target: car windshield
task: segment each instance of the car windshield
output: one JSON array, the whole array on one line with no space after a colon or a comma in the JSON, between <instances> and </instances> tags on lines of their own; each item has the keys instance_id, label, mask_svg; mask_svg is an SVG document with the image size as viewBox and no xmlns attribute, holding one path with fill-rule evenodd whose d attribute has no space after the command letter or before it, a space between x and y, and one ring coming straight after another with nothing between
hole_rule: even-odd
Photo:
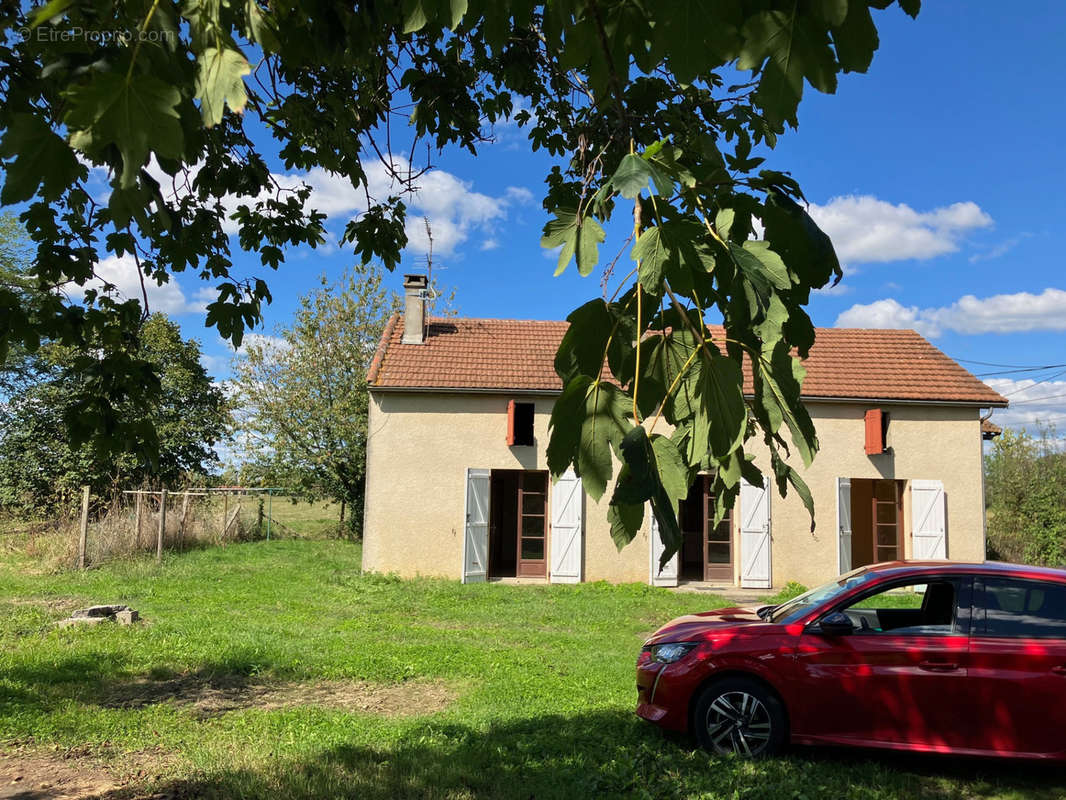
<instances>
[{"instance_id":1,"label":"car windshield","mask_svg":"<svg viewBox=\"0 0 1066 800\"><path fill-rule=\"evenodd\" d=\"M872 578L874 574L865 567L860 567L837 578L823 585L810 590L788 601L773 608L767 617L768 621L785 624L794 622L806 615L810 610L825 603Z\"/></svg>"}]
</instances>

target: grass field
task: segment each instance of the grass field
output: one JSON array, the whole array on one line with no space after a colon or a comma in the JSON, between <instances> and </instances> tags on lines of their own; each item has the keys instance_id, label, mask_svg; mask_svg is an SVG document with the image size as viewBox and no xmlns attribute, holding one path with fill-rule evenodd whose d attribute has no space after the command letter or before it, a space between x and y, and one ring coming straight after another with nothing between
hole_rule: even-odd
<instances>
[{"instance_id":1,"label":"grass field","mask_svg":"<svg viewBox=\"0 0 1066 800\"><path fill-rule=\"evenodd\" d=\"M635 585L526 586L474 585L435 580L404 581L360 574L360 548L348 542L281 540L202 550L169 557L160 568L145 560L118 561L85 573L40 574L22 557L7 554L0 562L0 752L23 760L63 758L64 769L83 767L116 776L105 798L145 797L294 798L575 798L600 796L805 799L838 798L1060 798L1066 795L1066 777L1031 765L811 750L759 763L709 757L681 739L666 736L633 716L635 655L644 636L670 617L712 605L714 598ZM146 620L138 626L56 630L51 623L86 603L118 601L138 609Z\"/></svg>"}]
</instances>

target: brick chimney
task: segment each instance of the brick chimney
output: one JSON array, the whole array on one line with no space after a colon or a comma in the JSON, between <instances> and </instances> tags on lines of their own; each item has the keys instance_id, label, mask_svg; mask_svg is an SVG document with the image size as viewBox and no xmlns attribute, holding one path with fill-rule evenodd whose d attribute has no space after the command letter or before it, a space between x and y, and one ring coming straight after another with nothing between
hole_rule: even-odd
<instances>
[{"instance_id":1,"label":"brick chimney","mask_svg":"<svg viewBox=\"0 0 1066 800\"><path fill-rule=\"evenodd\" d=\"M404 276L405 302L403 344L423 344L425 339L425 322L426 296L428 285L428 280L426 275L409 274Z\"/></svg>"}]
</instances>

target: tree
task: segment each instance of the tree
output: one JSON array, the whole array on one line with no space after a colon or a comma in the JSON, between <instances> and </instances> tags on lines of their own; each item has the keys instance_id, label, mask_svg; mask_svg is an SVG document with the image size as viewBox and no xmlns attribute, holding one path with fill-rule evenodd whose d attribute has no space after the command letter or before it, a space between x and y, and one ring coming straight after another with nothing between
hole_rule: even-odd
<instances>
[{"instance_id":1,"label":"tree","mask_svg":"<svg viewBox=\"0 0 1066 800\"><path fill-rule=\"evenodd\" d=\"M985 460L986 478L986 506L989 557L1002 560L1056 566L1066 566L1066 456L1052 427L1040 427L1036 436L1024 430L1007 429L994 441L991 451Z\"/></svg>"},{"instance_id":2,"label":"tree","mask_svg":"<svg viewBox=\"0 0 1066 800\"><path fill-rule=\"evenodd\" d=\"M247 341L240 356L234 359L234 388L247 462L244 473L253 474L270 484L292 488L311 498L330 497L349 509L350 530L360 533L365 482L368 401L367 372L389 317L401 308L400 297L385 287L380 266L353 267L332 285L323 276L320 288L300 300L300 306L291 325L277 330L277 338L256 337Z\"/></svg>"},{"instance_id":3,"label":"tree","mask_svg":"<svg viewBox=\"0 0 1066 800\"><path fill-rule=\"evenodd\" d=\"M147 462L130 453L111 454L85 445L76 445L67 438L63 419L81 395L84 378L74 366L78 357L67 347L55 344L43 345L33 357L32 379L27 379L19 393L8 397L0 412L0 505L42 508L62 506L76 495L81 485L90 485L97 496L144 482L171 486L190 475L206 471L219 461L214 447L225 438L229 421L229 410L220 388L212 382L200 363L200 345L194 340L183 340L177 325L161 314L153 314L139 331L135 355L153 366L161 381L156 403L149 407L127 402L118 410L134 424L150 425L158 437L155 462Z\"/></svg>"},{"instance_id":4,"label":"tree","mask_svg":"<svg viewBox=\"0 0 1066 800\"><path fill-rule=\"evenodd\" d=\"M134 255L146 280L164 281L189 269L218 284L219 298L209 305L207 323L238 345L270 296L266 281L236 275L225 225L235 223L240 247L257 254L265 270L279 268L286 247L322 241L324 216L309 205L310 189L281 186L269 167L321 168L344 175L367 197L367 211L348 222L342 241L366 262L376 257L393 269L406 242L404 192L423 165L391 152L395 114L409 116L416 142L477 152L486 126L510 115L526 130L531 147L559 160L547 177L545 246L560 248L558 271L574 262L583 275L595 270L613 213L633 214L633 233L605 269L605 282L630 244L633 269L621 269L615 292L576 309L556 363L565 385L554 419L548 463L555 474L573 464L590 496L600 499L613 479L612 453L624 462L609 499L614 536L620 546L633 537L650 499L669 559L681 541L674 508L696 470L714 469L717 516L734 501L741 479L762 480L744 443L761 439L780 492L792 485L814 513L812 500L789 455L808 465L818 448L813 425L799 400L804 371L798 360L814 342L813 325L803 309L812 290L842 275L831 243L805 212L800 186L789 174L762 166L788 124L794 127L805 84L831 94L841 72L866 72L879 43L871 9L885 9L893 0L764 0L647 2L640 0L385 0L347 5L309 0L287 4L87 0L56 0L27 16L19 4L4 6L4 26L29 25L28 35L0 52L2 157L9 159L0 203L29 203L23 217L37 246L35 273L42 286L91 280L100 242L113 253ZM151 395L150 368L125 356L120 342L143 313L137 302L94 291L82 310L51 302L23 311L0 292L0 340L49 338L105 342L99 354L80 363L96 392ZM145 431L130 430L110 405L86 401L95 413L68 417L74 436L108 446L151 442ZM379 159L395 180L395 194L371 198L368 160ZM93 197L86 184L87 164L107 172L112 190L106 199ZM132 32L106 41L57 35L72 28ZM746 401L741 389L743 362L753 371L754 398ZM916 17L920 0L897 0L904 12ZM726 335L712 338L707 322L722 320ZM670 437L654 432L660 417L675 427ZM615 381L599 380L606 359Z\"/></svg>"}]
</instances>

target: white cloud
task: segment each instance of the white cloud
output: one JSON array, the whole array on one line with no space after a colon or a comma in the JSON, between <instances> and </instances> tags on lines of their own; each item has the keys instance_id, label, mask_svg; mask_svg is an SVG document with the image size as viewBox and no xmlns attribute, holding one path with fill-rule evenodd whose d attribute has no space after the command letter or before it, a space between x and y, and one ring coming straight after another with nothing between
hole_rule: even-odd
<instances>
[{"instance_id":1,"label":"white cloud","mask_svg":"<svg viewBox=\"0 0 1066 800\"><path fill-rule=\"evenodd\" d=\"M413 179L413 192L402 196L407 208L406 232L409 240L408 248L417 253L428 253L430 245L425 226L428 218L435 254L450 255L476 231L491 236L497 224L505 220L509 207L527 204L533 200L532 192L522 187L508 187L502 195L494 197L475 191L471 183L443 170L433 169ZM410 162L401 157L394 157L391 170L378 160L366 163L367 189L353 187L347 178L316 167L304 173L281 174L272 172L272 179L282 191L295 191L305 184L312 189L308 205L334 220L355 217L367 211L367 193L374 200L381 200L401 190L392 173L403 175L412 169ZM188 193L199 166L190 167L190 179L177 184L152 161L148 171L177 197ZM221 199L228 218L240 205L254 202L252 198L240 198L230 195ZM232 235L237 232L237 225L228 219L223 228ZM261 197L266 199L275 193L268 189Z\"/></svg>"},{"instance_id":2,"label":"white cloud","mask_svg":"<svg viewBox=\"0 0 1066 800\"><path fill-rule=\"evenodd\" d=\"M497 249L500 245L499 241L495 238L490 237L484 240L479 248L483 251L489 251Z\"/></svg>"},{"instance_id":3,"label":"white cloud","mask_svg":"<svg viewBox=\"0 0 1066 800\"><path fill-rule=\"evenodd\" d=\"M83 298L85 289L105 290L105 284L112 284L114 294L124 299L137 299L144 303L144 295L147 294L148 308L151 312L160 311L170 315L203 312L208 302L215 297L215 291L207 286L196 291L195 299L190 301L173 275L169 282L159 285L154 279L144 278L143 288L136 260L130 255L106 257L100 260L95 269L96 278L90 281L82 288L70 283L66 288L70 295L79 299Z\"/></svg>"},{"instance_id":4,"label":"white cloud","mask_svg":"<svg viewBox=\"0 0 1066 800\"><path fill-rule=\"evenodd\" d=\"M958 250L960 240L970 231L992 226L993 220L973 202L961 202L924 212L916 211L906 204L894 205L870 195L833 197L826 205L811 204L809 212L816 222L830 236L841 262L849 265L910 259L928 259Z\"/></svg>"},{"instance_id":5,"label":"white cloud","mask_svg":"<svg viewBox=\"0 0 1066 800\"><path fill-rule=\"evenodd\" d=\"M234 348L230 341L219 338L219 341L230 351L241 355L248 346L256 346L268 352L275 351L281 351L289 349L290 345L283 337L257 333L246 333L243 337L240 348Z\"/></svg>"},{"instance_id":6,"label":"white cloud","mask_svg":"<svg viewBox=\"0 0 1066 800\"><path fill-rule=\"evenodd\" d=\"M837 327L912 328L927 336L935 337L947 330L965 334L1027 332L1041 330L1066 331L1066 291L1048 287L1039 296L1026 292L996 295L981 299L973 295L966 295L949 306L925 308L903 305L893 298L882 299L869 304L856 304L839 315L835 323Z\"/></svg>"}]
</instances>

